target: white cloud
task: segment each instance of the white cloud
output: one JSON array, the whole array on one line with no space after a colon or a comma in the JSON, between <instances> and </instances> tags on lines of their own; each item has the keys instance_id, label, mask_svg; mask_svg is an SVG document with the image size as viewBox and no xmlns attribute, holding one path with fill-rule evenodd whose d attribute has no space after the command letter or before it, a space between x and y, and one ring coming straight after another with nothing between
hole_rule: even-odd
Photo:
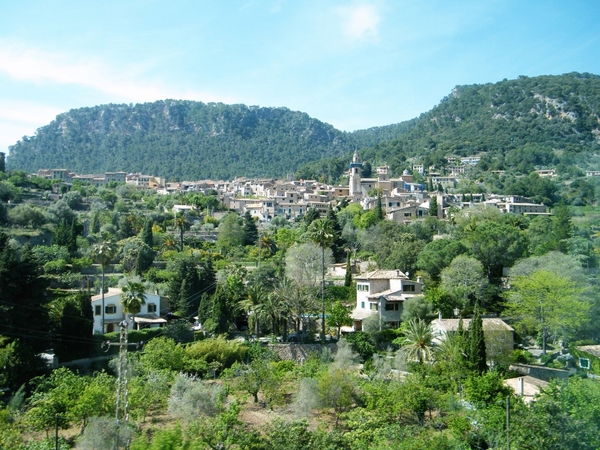
<instances>
[{"instance_id":1,"label":"white cloud","mask_svg":"<svg viewBox=\"0 0 600 450\"><path fill-rule=\"evenodd\" d=\"M63 112L60 108L38 103L30 102L6 100L0 100L0 151L5 152L9 146L14 144L25 135L29 136L33 134L36 129L51 122L57 115Z\"/></svg>"},{"instance_id":2,"label":"white cloud","mask_svg":"<svg viewBox=\"0 0 600 450\"><path fill-rule=\"evenodd\" d=\"M90 89L106 96L112 101L135 102L151 101L167 98L176 98L195 99L205 101L228 101L229 99L206 92L169 87L157 82L145 80L144 76L148 68L141 65L133 65L114 67L96 58L78 56L56 53L50 53L5 41L0 41L0 70L15 80L35 83L39 85L50 84L72 85Z\"/></svg>"},{"instance_id":3,"label":"white cloud","mask_svg":"<svg viewBox=\"0 0 600 450\"><path fill-rule=\"evenodd\" d=\"M337 13L342 20L342 28L345 35L353 40L364 41L377 41L379 38L378 26L382 20L376 7L372 5L355 5L353 6L337 8Z\"/></svg>"}]
</instances>

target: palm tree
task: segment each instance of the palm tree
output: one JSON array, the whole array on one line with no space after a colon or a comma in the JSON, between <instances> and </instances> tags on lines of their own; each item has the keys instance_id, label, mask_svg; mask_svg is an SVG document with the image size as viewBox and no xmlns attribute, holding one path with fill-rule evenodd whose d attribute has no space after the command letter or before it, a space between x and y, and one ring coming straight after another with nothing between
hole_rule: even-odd
<instances>
[{"instance_id":1,"label":"palm tree","mask_svg":"<svg viewBox=\"0 0 600 450\"><path fill-rule=\"evenodd\" d=\"M279 325L285 317L285 305L280 295L275 292L270 292L265 298L262 303L257 306L256 311L257 316L262 319L266 319L271 321L272 331L274 334L278 334Z\"/></svg>"},{"instance_id":2,"label":"palm tree","mask_svg":"<svg viewBox=\"0 0 600 450\"><path fill-rule=\"evenodd\" d=\"M309 238L316 244L320 246L322 250L322 280L321 284L322 316L322 334L321 338L324 343L325 337L325 248L331 246L335 239L336 239L334 226L331 220L327 219L317 219L311 223L308 229Z\"/></svg>"},{"instance_id":3,"label":"palm tree","mask_svg":"<svg viewBox=\"0 0 600 450\"><path fill-rule=\"evenodd\" d=\"M238 303L238 308L245 312L250 320L251 320L255 330L255 335L258 339L260 331L260 318L258 312L262 303L266 300L268 293L266 289L262 285L256 284L250 284L247 289L247 296Z\"/></svg>"},{"instance_id":4,"label":"palm tree","mask_svg":"<svg viewBox=\"0 0 600 450\"><path fill-rule=\"evenodd\" d=\"M315 305L315 299L314 292L309 288L303 287L289 278L285 277L278 281L275 288L275 292L280 296L285 304L285 310L290 314L285 319L291 318L294 327L294 331L299 331L302 323L305 330L304 322L307 312L315 310L319 308ZM284 335L288 331L284 328ZM287 320L284 324L287 325Z\"/></svg>"},{"instance_id":5,"label":"palm tree","mask_svg":"<svg viewBox=\"0 0 600 450\"><path fill-rule=\"evenodd\" d=\"M430 326L427 322L420 319L412 319L406 322L406 327L403 331L404 338L401 341L402 348L401 349L409 361L415 361L422 364L433 360L433 334Z\"/></svg>"},{"instance_id":6,"label":"palm tree","mask_svg":"<svg viewBox=\"0 0 600 450\"><path fill-rule=\"evenodd\" d=\"M145 289L144 285L139 282L134 282L129 280L126 285L122 287L121 303L125 314L137 314L141 311L141 306L145 305L146 301L146 297L144 293Z\"/></svg>"},{"instance_id":7,"label":"palm tree","mask_svg":"<svg viewBox=\"0 0 600 450\"><path fill-rule=\"evenodd\" d=\"M183 212L181 212L176 215L174 223L176 228L179 230L180 234L180 250L183 251L184 233L185 231L189 229L190 225Z\"/></svg>"},{"instance_id":8,"label":"palm tree","mask_svg":"<svg viewBox=\"0 0 600 450\"><path fill-rule=\"evenodd\" d=\"M101 325L103 334L105 331L105 300L104 296L105 292L104 285L105 287L105 267L110 263L116 252L116 245L109 238L105 238L102 242L95 244L91 249L91 255L101 266L101 275L102 317L102 321Z\"/></svg>"}]
</instances>

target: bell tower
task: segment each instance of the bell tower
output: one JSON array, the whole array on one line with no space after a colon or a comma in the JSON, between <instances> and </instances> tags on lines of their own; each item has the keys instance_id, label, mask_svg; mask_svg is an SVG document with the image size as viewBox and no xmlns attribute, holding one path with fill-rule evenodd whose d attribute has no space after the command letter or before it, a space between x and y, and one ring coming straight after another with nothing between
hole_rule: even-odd
<instances>
[{"instance_id":1,"label":"bell tower","mask_svg":"<svg viewBox=\"0 0 600 450\"><path fill-rule=\"evenodd\" d=\"M361 177L360 173L362 166L362 162L359 161L359 157L357 151L355 151L352 160L350 164L349 179L349 196L355 198L361 195L361 191L360 187L361 181Z\"/></svg>"}]
</instances>

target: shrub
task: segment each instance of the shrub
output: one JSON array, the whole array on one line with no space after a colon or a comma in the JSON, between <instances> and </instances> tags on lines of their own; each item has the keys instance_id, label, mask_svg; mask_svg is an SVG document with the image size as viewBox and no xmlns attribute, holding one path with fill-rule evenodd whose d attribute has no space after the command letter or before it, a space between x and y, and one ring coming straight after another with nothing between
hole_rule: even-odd
<instances>
[{"instance_id":1,"label":"shrub","mask_svg":"<svg viewBox=\"0 0 600 450\"><path fill-rule=\"evenodd\" d=\"M197 342L186 347L186 358L189 364L194 364L194 361L202 360L209 364L217 362L220 363L220 369L230 367L236 362L242 361L248 352L248 347L244 344L238 341L227 341L222 335L217 338L212 338Z\"/></svg>"}]
</instances>

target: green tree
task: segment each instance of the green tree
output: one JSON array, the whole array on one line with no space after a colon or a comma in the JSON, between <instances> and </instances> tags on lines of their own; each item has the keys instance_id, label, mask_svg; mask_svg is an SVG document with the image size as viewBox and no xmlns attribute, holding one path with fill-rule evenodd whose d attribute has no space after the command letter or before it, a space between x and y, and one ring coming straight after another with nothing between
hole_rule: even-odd
<instances>
[{"instance_id":1,"label":"green tree","mask_svg":"<svg viewBox=\"0 0 600 450\"><path fill-rule=\"evenodd\" d=\"M352 286L352 273L351 262L350 253L348 250L347 255L346 268L344 286L348 287Z\"/></svg>"},{"instance_id":2,"label":"green tree","mask_svg":"<svg viewBox=\"0 0 600 450\"><path fill-rule=\"evenodd\" d=\"M153 231L152 233L153 220L149 218L145 221L144 226L141 233L141 238L142 240L148 247L152 248L154 244L153 239Z\"/></svg>"},{"instance_id":3,"label":"green tree","mask_svg":"<svg viewBox=\"0 0 600 450\"><path fill-rule=\"evenodd\" d=\"M180 240L180 251L183 251L184 239L184 233L190 228L190 224L182 211L175 216L174 223L175 227L179 230Z\"/></svg>"},{"instance_id":4,"label":"green tree","mask_svg":"<svg viewBox=\"0 0 600 450\"><path fill-rule=\"evenodd\" d=\"M116 245L109 238L105 238L102 242L95 244L91 247L91 256L101 265L101 292L102 302L101 300L102 308L102 330L105 331L105 306L104 302L105 286L105 269L115 256L117 249Z\"/></svg>"},{"instance_id":5,"label":"green tree","mask_svg":"<svg viewBox=\"0 0 600 450\"><path fill-rule=\"evenodd\" d=\"M525 330L538 332L542 339L542 348L545 355L547 339L551 337L569 339L577 329L589 319L590 303L580 298L581 288L568 278L550 272L546 270L538 270L527 276L517 277L511 280L511 288L507 293L506 314L516 319Z\"/></svg>"},{"instance_id":6,"label":"green tree","mask_svg":"<svg viewBox=\"0 0 600 450\"><path fill-rule=\"evenodd\" d=\"M437 239L428 243L419 254L417 260L417 266L421 269L426 271L434 280L438 280L443 269L449 266L453 259L459 255L467 252L467 248L459 241L445 238L447 239Z\"/></svg>"},{"instance_id":7,"label":"green tree","mask_svg":"<svg viewBox=\"0 0 600 450\"><path fill-rule=\"evenodd\" d=\"M429 215L435 217L439 216L438 215L438 209L437 196L432 196L430 199L429 211ZM433 191L433 189L430 190Z\"/></svg>"},{"instance_id":8,"label":"green tree","mask_svg":"<svg viewBox=\"0 0 600 450\"><path fill-rule=\"evenodd\" d=\"M474 370L478 373L485 373L487 370L487 365L485 341L482 320L479 311L479 309L476 305L474 315L470 323L467 335L466 350L466 356L469 363Z\"/></svg>"},{"instance_id":9,"label":"green tree","mask_svg":"<svg viewBox=\"0 0 600 450\"><path fill-rule=\"evenodd\" d=\"M146 304L145 288L142 283L128 280L126 285L122 287L121 303L123 307L123 312L126 314L138 314L140 311L142 306Z\"/></svg>"},{"instance_id":10,"label":"green tree","mask_svg":"<svg viewBox=\"0 0 600 450\"><path fill-rule=\"evenodd\" d=\"M552 241L554 248L564 253L568 253L569 248L568 241L573 235L573 228L570 214L568 206L562 204L555 207L553 211L554 215L552 222L552 232L551 230Z\"/></svg>"},{"instance_id":11,"label":"green tree","mask_svg":"<svg viewBox=\"0 0 600 450\"><path fill-rule=\"evenodd\" d=\"M519 230L511 226L490 221L477 226L467 236L465 241L470 249L474 257L478 259L483 265L490 281L494 278L500 277L503 266L511 266L516 260L524 255L527 249L528 245L526 238Z\"/></svg>"},{"instance_id":12,"label":"green tree","mask_svg":"<svg viewBox=\"0 0 600 450\"><path fill-rule=\"evenodd\" d=\"M401 345L401 351L405 356L407 360L423 364L433 359L433 336L431 328L428 322L420 319L413 319L404 323L402 331L402 337L396 339L394 342Z\"/></svg>"},{"instance_id":13,"label":"green tree","mask_svg":"<svg viewBox=\"0 0 600 450\"><path fill-rule=\"evenodd\" d=\"M484 295L488 282L483 266L479 261L466 255L460 255L453 259L450 265L441 271L441 279L440 288L454 299L455 303L464 309L484 299Z\"/></svg>"},{"instance_id":14,"label":"green tree","mask_svg":"<svg viewBox=\"0 0 600 450\"><path fill-rule=\"evenodd\" d=\"M380 222L380 221L384 220L385 216L384 210L382 204L382 202L381 193L378 193L377 198L377 202L375 208L375 219L376 223Z\"/></svg>"},{"instance_id":15,"label":"green tree","mask_svg":"<svg viewBox=\"0 0 600 450\"><path fill-rule=\"evenodd\" d=\"M253 245L257 244L259 236L258 230L256 224L249 211L246 211L243 217L242 231L243 233L243 245Z\"/></svg>"},{"instance_id":16,"label":"green tree","mask_svg":"<svg viewBox=\"0 0 600 450\"><path fill-rule=\"evenodd\" d=\"M229 213L222 221L218 229L217 246L225 252L230 252L233 248L242 246L244 242L244 234L242 226L240 223L240 219L238 215L234 213Z\"/></svg>"},{"instance_id":17,"label":"green tree","mask_svg":"<svg viewBox=\"0 0 600 450\"><path fill-rule=\"evenodd\" d=\"M322 311L321 323L322 327L321 337L324 343L325 337L325 248L329 247L334 241L336 237L333 223L327 219L317 219L311 223L307 231L310 238L313 242L321 247L322 253L321 262L322 278L321 289Z\"/></svg>"},{"instance_id":18,"label":"green tree","mask_svg":"<svg viewBox=\"0 0 600 450\"><path fill-rule=\"evenodd\" d=\"M338 300L329 307L328 321L330 325L336 328L336 334L338 341L340 338L341 326L351 325L352 321L348 308Z\"/></svg>"},{"instance_id":19,"label":"green tree","mask_svg":"<svg viewBox=\"0 0 600 450\"><path fill-rule=\"evenodd\" d=\"M246 313L249 320L250 324L254 326L254 333L257 338L260 336L260 307L265 301L268 295L268 291L264 286L257 284L251 284L246 291L247 295L239 304L240 309Z\"/></svg>"}]
</instances>

